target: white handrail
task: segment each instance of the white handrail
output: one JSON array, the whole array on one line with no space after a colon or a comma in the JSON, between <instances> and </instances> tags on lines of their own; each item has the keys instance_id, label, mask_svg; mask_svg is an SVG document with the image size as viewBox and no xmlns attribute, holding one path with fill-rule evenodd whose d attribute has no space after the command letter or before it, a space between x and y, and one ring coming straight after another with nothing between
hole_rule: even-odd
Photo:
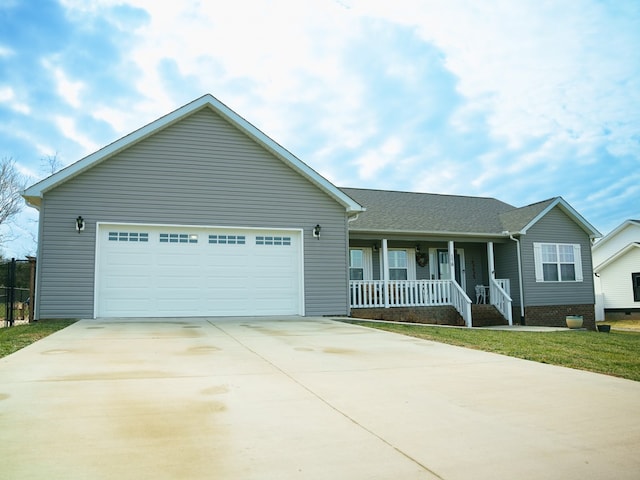
<instances>
[{"instance_id":1,"label":"white handrail","mask_svg":"<svg viewBox=\"0 0 640 480\"><path fill-rule=\"evenodd\" d=\"M472 302L466 293L457 282L451 280L452 290L452 304L461 315L462 316L466 326L470 328L472 327L472 319L471 306Z\"/></svg>"},{"instance_id":2,"label":"white handrail","mask_svg":"<svg viewBox=\"0 0 640 480\"><path fill-rule=\"evenodd\" d=\"M489 293L490 302L508 321L509 326L513 326L512 313L512 300L510 296L500 284L505 285L505 284L495 279L490 279L490 295Z\"/></svg>"}]
</instances>

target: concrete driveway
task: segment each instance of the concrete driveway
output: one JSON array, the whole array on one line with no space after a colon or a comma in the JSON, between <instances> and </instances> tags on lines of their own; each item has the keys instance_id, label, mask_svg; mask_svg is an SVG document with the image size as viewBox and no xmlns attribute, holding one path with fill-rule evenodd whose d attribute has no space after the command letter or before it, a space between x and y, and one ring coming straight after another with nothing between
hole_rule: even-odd
<instances>
[{"instance_id":1,"label":"concrete driveway","mask_svg":"<svg viewBox=\"0 0 640 480\"><path fill-rule=\"evenodd\" d=\"M0 361L0 478L13 479L381 479L640 479L640 383L424 341L324 319L230 319L84 320Z\"/></svg>"}]
</instances>

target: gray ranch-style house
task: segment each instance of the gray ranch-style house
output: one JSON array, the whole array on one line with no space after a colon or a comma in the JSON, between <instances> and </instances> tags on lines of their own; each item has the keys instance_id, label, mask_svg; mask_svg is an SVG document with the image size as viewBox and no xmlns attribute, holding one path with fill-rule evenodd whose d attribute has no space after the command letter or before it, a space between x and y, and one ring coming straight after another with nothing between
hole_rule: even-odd
<instances>
[{"instance_id":1,"label":"gray ranch-style house","mask_svg":"<svg viewBox=\"0 0 640 480\"><path fill-rule=\"evenodd\" d=\"M517 208L496 199L346 188L337 187L214 97L207 94L107 146L26 189L22 194L29 205L39 210L39 234L35 318L84 318L288 315L314 316L383 313L400 308L453 310L462 325L474 326L473 306L490 305L505 323L562 325L565 315L583 315L588 326L594 327L594 292L590 243L601 234L560 197Z\"/></svg>"}]
</instances>

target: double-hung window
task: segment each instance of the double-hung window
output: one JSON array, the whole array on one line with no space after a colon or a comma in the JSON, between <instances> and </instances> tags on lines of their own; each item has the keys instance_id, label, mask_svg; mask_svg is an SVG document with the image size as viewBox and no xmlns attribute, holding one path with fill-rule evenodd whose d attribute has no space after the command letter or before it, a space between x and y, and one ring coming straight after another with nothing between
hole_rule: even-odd
<instances>
[{"instance_id":1,"label":"double-hung window","mask_svg":"<svg viewBox=\"0 0 640 480\"><path fill-rule=\"evenodd\" d=\"M536 243L534 243L535 274L537 282L579 282L583 281L581 258L581 249L579 244Z\"/></svg>"},{"instance_id":2,"label":"double-hung window","mask_svg":"<svg viewBox=\"0 0 640 480\"><path fill-rule=\"evenodd\" d=\"M408 280L408 256L406 250L388 250L389 268L389 280Z\"/></svg>"},{"instance_id":3,"label":"double-hung window","mask_svg":"<svg viewBox=\"0 0 640 480\"><path fill-rule=\"evenodd\" d=\"M351 248L349 252L349 274L350 280L371 280L371 263L372 261L371 250L367 248Z\"/></svg>"}]
</instances>

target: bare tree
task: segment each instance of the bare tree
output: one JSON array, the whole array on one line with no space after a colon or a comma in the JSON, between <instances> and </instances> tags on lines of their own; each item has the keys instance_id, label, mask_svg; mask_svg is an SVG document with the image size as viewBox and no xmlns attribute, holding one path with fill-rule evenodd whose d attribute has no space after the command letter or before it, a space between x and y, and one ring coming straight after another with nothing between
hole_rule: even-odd
<instances>
[{"instance_id":1,"label":"bare tree","mask_svg":"<svg viewBox=\"0 0 640 480\"><path fill-rule=\"evenodd\" d=\"M62 168L63 164L58 157L57 151L54 155L48 155L41 158L41 171L48 175L52 175Z\"/></svg>"},{"instance_id":2,"label":"bare tree","mask_svg":"<svg viewBox=\"0 0 640 480\"><path fill-rule=\"evenodd\" d=\"M26 179L16 169L15 161L9 157L5 157L0 160L0 225L3 225L22 210L24 203L21 197L21 191L26 187Z\"/></svg>"}]
</instances>

